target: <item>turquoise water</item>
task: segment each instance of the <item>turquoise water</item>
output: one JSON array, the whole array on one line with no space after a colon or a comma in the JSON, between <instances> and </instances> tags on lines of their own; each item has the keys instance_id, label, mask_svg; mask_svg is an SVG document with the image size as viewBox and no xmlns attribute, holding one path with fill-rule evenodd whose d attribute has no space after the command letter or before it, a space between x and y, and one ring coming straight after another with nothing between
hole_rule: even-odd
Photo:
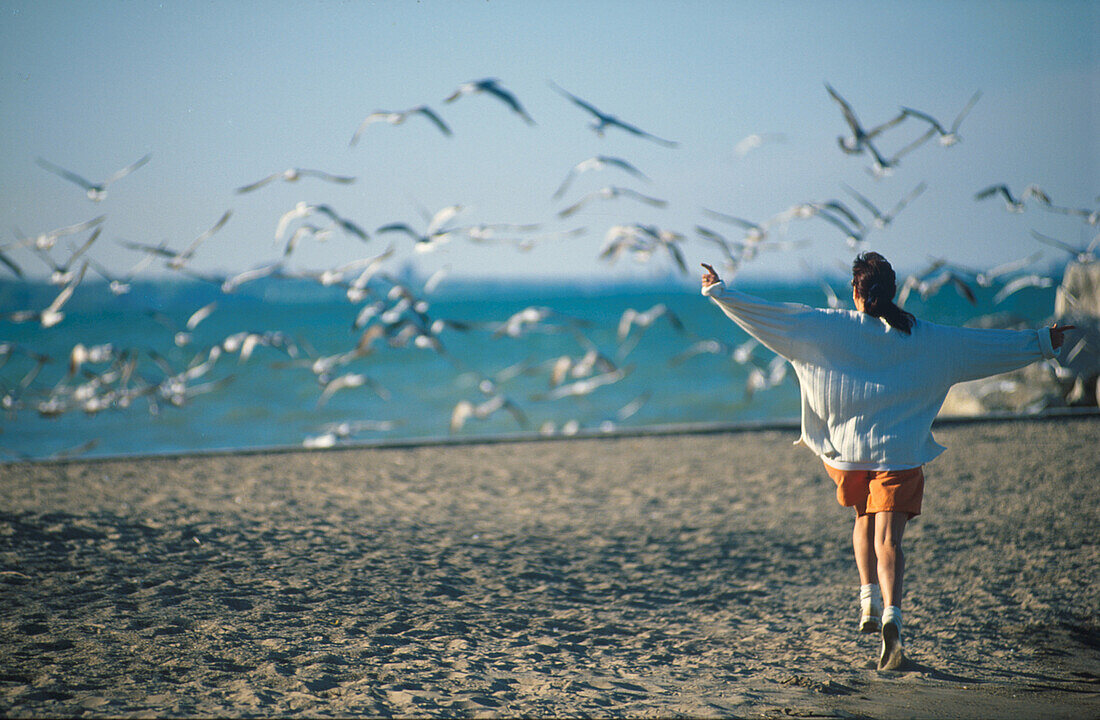
<instances>
[{"instance_id":1,"label":"turquoise water","mask_svg":"<svg viewBox=\"0 0 1100 720\"><path fill-rule=\"evenodd\" d=\"M83 282L65 309L65 319L54 327L0 320L0 343L8 343L0 373L6 408L0 418L0 459L44 458L77 450L87 457L294 446L332 431L331 424L367 422L328 439L337 443L581 430L687 423L772 421L798 418L798 387L790 372L774 386L750 392L746 385L754 367L768 373L773 354L758 346L745 364L724 355L704 353L677 359L691 344L707 338L738 346L749 338L688 284L532 284L448 280L428 294L412 279L408 284L427 305L419 308L427 319L461 322L467 329L445 328L437 336L445 351L375 342L370 353L333 370L331 378L350 373L368 377L380 392L365 384L335 391L321 404L323 386L309 366L311 359L352 350L363 331L352 327L366 300L352 304L341 289L303 281L271 280L252 283L227 296L209 283L169 280L137 284L129 294L114 297L102 283ZM1002 322L1042 323L1051 315L1055 290L1031 288L993 305L996 288L979 289L978 305L971 305L948 288L925 302L911 298L906 308L928 320L959 325L996 312ZM175 405L162 391L138 392L209 358L210 348L239 332L282 333L283 347L257 346L245 362L239 352L222 352L207 373L188 382L191 387L211 384L211 389ZM552 396L550 364L561 356L581 357L592 347L625 375L584 395ZM0 312L45 307L58 291L45 284L0 283ZM760 296L824 306L826 296L816 283L744 283L738 286ZM86 363L76 376L69 376L68 358L75 344L107 344L131 362ZM507 397L517 413L502 409L482 419L473 417L452 434L451 413L459 402L484 403L497 393ZM616 330L626 309L643 312L663 303L682 325L676 328L666 315L620 342ZM513 337L494 331L512 315L528 307L547 307L554 313L540 329ZM173 337L195 310L216 300L216 309L194 329L189 343L179 347ZM477 387L483 380L518 366L525 371L498 379L488 395ZM83 393L104 399L105 408L92 414L82 408ZM31 352L50 357L36 376L27 377L35 365ZM39 410L52 396L61 411L48 416ZM371 286L381 298L392 287L383 281ZM631 403L636 411L624 420L616 415ZM119 401L123 388L136 391L128 403ZM845 282L836 279L831 285L845 298ZM116 373L124 365L133 369L126 381Z\"/></svg>"}]
</instances>

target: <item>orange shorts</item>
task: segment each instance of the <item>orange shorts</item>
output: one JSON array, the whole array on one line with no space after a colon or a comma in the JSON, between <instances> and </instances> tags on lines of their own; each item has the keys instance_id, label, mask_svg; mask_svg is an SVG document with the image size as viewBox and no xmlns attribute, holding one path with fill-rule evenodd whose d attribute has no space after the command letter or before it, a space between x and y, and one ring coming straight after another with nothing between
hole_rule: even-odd
<instances>
[{"instance_id":1,"label":"orange shorts","mask_svg":"<svg viewBox=\"0 0 1100 720\"><path fill-rule=\"evenodd\" d=\"M842 506L855 508L858 516L880 512L907 512L911 518L920 514L923 495L924 479L922 467L903 470L869 471L855 470L840 470L825 464L826 471L837 485L836 498Z\"/></svg>"}]
</instances>

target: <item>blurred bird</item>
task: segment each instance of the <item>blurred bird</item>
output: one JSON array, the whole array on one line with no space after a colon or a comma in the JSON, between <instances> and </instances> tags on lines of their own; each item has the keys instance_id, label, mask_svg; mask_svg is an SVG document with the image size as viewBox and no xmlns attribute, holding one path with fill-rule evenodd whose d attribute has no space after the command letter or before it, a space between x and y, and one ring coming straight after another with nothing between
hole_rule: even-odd
<instances>
[{"instance_id":1,"label":"blurred bird","mask_svg":"<svg viewBox=\"0 0 1100 720\"><path fill-rule=\"evenodd\" d=\"M629 197L654 207L667 207L667 201L647 196L628 188L612 186L606 186L583 197L572 205L558 212L558 217L563 218L568 217L576 212L589 202L596 199L605 200L610 200L622 197Z\"/></svg>"},{"instance_id":2,"label":"blurred bird","mask_svg":"<svg viewBox=\"0 0 1100 720\"><path fill-rule=\"evenodd\" d=\"M586 378L564 385L556 387L546 393L535 394L530 397L532 401L556 400L565 397L587 395L599 388L620 381L632 371L632 367L620 368L615 370Z\"/></svg>"},{"instance_id":3,"label":"blurred bird","mask_svg":"<svg viewBox=\"0 0 1100 720\"><path fill-rule=\"evenodd\" d=\"M86 260L94 271L108 281L108 289L114 296L120 296L129 293L132 288L132 281L140 272L150 264L156 256L151 253L147 253L123 276L116 276L101 265L90 258Z\"/></svg>"},{"instance_id":4,"label":"blurred bird","mask_svg":"<svg viewBox=\"0 0 1100 720\"><path fill-rule=\"evenodd\" d=\"M406 234L414 240L414 251L419 252L428 252L449 241L455 233L444 228L447 223L463 210L463 206L458 204L445 207L431 216L424 234L419 233L406 223L391 223L376 229L376 233L400 232Z\"/></svg>"},{"instance_id":5,"label":"blurred bird","mask_svg":"<svg viewBox=\"0 0 1100 720\"><path fill-rule=\"evenodd\" d=\"M905 207L926 190L927 186L926 182L921 182L906 196L901 199L889 212L882 212L866 197L842 182L842 187L861 205L871 213L874 218L872 224L875 229L883 229L892 222Z\"/></svg>"},{"instance_id":6,"label":"blurred bird","mask_svg":"<svg viewBox=\"0 0 1100 720\"><path fill-rule=\"evenodd\" d=\"M752 338L736 346L721 342L717 340L709 338L697 341L669 360L670 367L681 364L687 360L700 354L715 354L727 356L736 363L742 365L751 360L756 347L760 345L759 341Z\"/></svg>"},{"instance_id":7,"label":"blurred bird","mask_svg":"<svg viewBox=\"0 0 1100 720\"><path fill-rule=\"evenodd\" d=\"M104 214L90 220L42 233L32 238L26 238L16 227L15 234L17 239L21 242L22 246L35 248L39 250L51 250L59 238L69 235L77 234L100 225L107 218Z\"/></svg>"},{"instance_id":8,"label":"blurred bird","mask_svg":"<svg viewBox=\"0 0 1100 720\"><path fill-rule=\"evenodd\" d=\"M946 148L959 142L958 128L982 95L981 91L976 91L952 123L949 129L945 129L934 117L925 113L905 107L902 108L902 112L907 115L927 122L935 133L939 135L939 143Z\"/></svg>"},{"instance_id":9,"label":"blurred bird","mask_svg":"<svg viewBox=\"0 0 1100 720\"><path fill-rule=\"evenodd\" d=\"M462 96L480 93L487 93L497 98L503 102L514 112L522 117L527 124L534 125L534 121L511 92L507 91L502 88L498 79L494 78L486 78L479 80L463 83L449 96L444 100L445 104L453 102Z\"/></svg>"},{"instance_id":10,"label":"blurred bird","mask_svg":"<svg viewBox=\"0 0 1100 720\"><path fill-rule=\"evenodd\" d=\"M72 251L68 259L62 263L56 262L49 253L34 246L31 247L47 265L51 267L52 271L48 282L53 285L63 285L69 282L74 275L73 264L100 236L102 228L98 226L86 241L78 248Z\"/></svg>"},{"instance_id":11,"label":"blurred bird","mask_svg":"<svg viewBox=\"0 0 1100 720\"><path fill-rule=\"evenodd\" d=\"M560 198L578 174L591 170L599 170L609 167L615 167L649 183L649 178L632 164L621 158L603 155L597 155L580 162L571 168L565 178L552 197L556 199Z\"/></svg>"},{"instance_id":12,"label":"blurred bird","mask_svg":"<svg viewBox=\"0 0 1100 720\"><path fill-rule=\"evenodd\" d=\"M767 238L769 225L768 223L762 224L756 223L739 217L716 211L703 208L703 213L717 220L740 227L745 231L743 238L744 241L751 244L761 242Z\"/></svg>"},{"instance_id":13,"label":"blurred bird","mask_svg":"<svg viewBox=\"0 0 1100 720\"><path fill-rule=\"evenodd\" d=\"M5 314L0 317L6 317L10 322L19 323L37 320L43 328L49 328L59 323L66 315L60 310L70 299L77 286L81 283L87 270L88 264L85 260L78 272L62 289L50 304L41 311L17 311Z\"/></svg>"},{"instance_id":14,"label":"blurred bird","mask_svg":"<svg viewBox=\"0 0 1100 720\"><path fill-rule=\"evenodd\" d=\"M686 263L681 249L679 245L685 238L677 233L650 226L634 224L612 226L606 233L604 245L599 254L600 259L615 261L622 253L629 253L635 260L644 262L649 260L654 252L662 248L668 252L682 273L687 273Z\"/></svg>"},{"instance_id":15,"label":"blurred bird","mask_svg":"<svg viewBox=\"0 0 1100 720\"><path fill-rule=\"evenodd\" d=\"M784 142L786 138L785 134L775 133L753 133L740 140L735 146L734 150L739 157L743 157L753 150L758 148L768 142Z\"/></svg>"},{"instance_id":16,"label":"blurred bird","mask_svg":"<svg viewBox=\"0 0 1100 720\"><path fill-rule=\"evenodd\" d=\"M953 285L958 293L972 304L976 304L976 298L972 290L963 278L953 270L945 270L933 279L933 274L947 266L944 260L937 259L925 270L921 273L908 276L899 290L897 304L900 308L904 306L913 291L917 291L924 301L937 293L948 284Z\"/></svg>"},{"instance_id":17,"label":"blurred bird","mask_svg":"<svg viewBox=\"0 0 1100 720\"><path fill-rule=\"evenodd\" d=\"M718 246L723 255L722 263L727 275L731 277L738 271L742 262L750 260L754 257L755 249L750 249L745 243L729 241L720 234L703 226L696 225L695 230L697 235L704 240Z\"/></svg>"},{"instance_id":18,"label":"blurred bird","mask_svg":"<svg viewBox=\"0 0 1100 720\"><path fill-rule=\"evenodd\" d=\"M286 170L272 174L256 182L237 188L235 192L241 194L253 191L277 179L281 179L287 182L295 182L306 176L316 177L326 181L341 184L349 184L355 182L356 178L347 176L334 175L318 170L291 168Z\"/></svg>"},{"instance_id":19,"label":"blurred bird","mask_svg":"<svg viewBox=\"0 0 1100 720\"><path fill-rule=\"evenodd\" d=\"M516 338L533 331L556 333L562 332L567 329L587 325L587 321L580 320L568 316L560 315L548 307L536 306L530 306L515 313L506 320L495 327L493 334L494 338L505 336ZM549 323L545 321L561 319L564 323Z\"/></svg>"},{"instance_id":20,"label":"blurred bird","mask_svg":"<svg viewBox=\"0 0 1100 720\"><path fill-rule=\"evenodd\" d=\"M369 240L367 233L360 228L357 224L340 216L332 207L326 204L311 204L301 201L296 203L295 207L281 216L276 228L275 235L276 242L281 241L289 224L295 220L311 216L316 213L320 213L328 217L346 233L353 235L364 241Z\"/></svg>"},{"instance_id":21,"label":"blurred bird","mask_svg":"<svg viewBox=\"0 0 1100 720\"><path fill-rule=\"evenodd\" d=\"M636 126L622 121L616 117L601 111L589 103L563 89L551 81L548 81L551 87L578 106L594 116L595 121L591 126L598 136L603 136L605 130L610 127L617 127L634 135L651 140L666 147L677 147L680 143L663 139L640 129Z\"/></svg>"},{"instance_id":22,"label":"blurred bird","mask_svg":"<svg viewBox=\"0 0 1100 720\"><path fill-rule=\"evenodd\" d=\"M377 111L370 114L364 119L354 134L349 144L353 146L357 144L360 136L367 126L375 122L383 121L393 125L399 125L405 122L409 116L417 114L422 115L432 122L445 136L452 136L452 131L428 105L421 105L404 111Z\"/></svg>"},{"instance_id":23,"label":"blurred bird","mask_svg":"<svg viewBox=\"0 0 1100 720\"><path fill-rule=\"evenodd\" d=\"M339 440L345 440L360 432L386 432L392 430L398 423L394 421L360 420L362 421L344 421L326 424L320 428L322 435L306 437L302 442L304 448L327 448L335 446Z\"/></svg>"},{"instance_id":24,"label":"blurred bird","mask_svg":"<svg viewBox=\"0 0 1100 720\"><path fill-rule=\"evenodd\" d=\"M999 304L1010 296L1023 289L1031 287L1038 288L1048 288L1054 285L1054 280L1049 277L1036 274L1030 274L1012 279L1001 288L993 298L994 304Z\"/></svg>"},{"instance_id":25,"label":"blurred bird","mask_svg":"<svg viewBox=\"0 0 1100 720\"><path fill-rule=\"evenodd\" d=\"M869 152L873 161L872 172L877 176L889 174L896 161L887 161L880 153L872 141L880 134L904 121L907 117L905 113L900 113L895 117L869 130L865 130L848 102L837 93L827 82L826 85L827 92L840 107L851 134L847 137L841 136L837 137L838 145L842 151L848 154L861 154Z\"/></svg>"},{"instance_id":26,"label":"blurred bird","mask_svg":"<svg viewBox=\"0 0 1100 720\"><path fill-rule=\"evenodd\" d=\"M1031 229L1032 236L1040 242L1067 252L1076 262L1084 264L1096 261L1097 258L1096 251L1100 245L1100 232L1086 245L1082 247L1076 247L1057 239L1040 233Z\"/></svg>"},{"instance_id":27,"label":"blurred bird","mask_svg":"<svg viewBox=\"0 0 1100 720\"><path fill-rule=\"evenodd\" d=\"M345 389L366 386L373 390L383 400L389 400L389 392L383 387L363 374L355 373L347 373L325 383L323 390L317 402L318 407L323 406L335 392Z\"/></svg>"},{"instance_id":28,"label":"blurred bird","mask_svg":"<svg viewBox=\"0 0 1100 720\"><path fill-rule=\"evenodd\" d=\"M16 246L10 245L0 247L0 262L4 265L15 275L20 278L24 277L21 267L4 252L4 251Z\"/></svg>"},{"instance_id":29,"label":"blurred bird","mask_svg":"<svg viewBox=\"0 0 1100 720\"><path fill-rule=\"evenodd\" d=\"M1005 201L1006 208L1009 212L1018 213L1024 212L1025 208L1024 202L1014 197L1007 186L1003 184L999 184L990 186L979 191L975 195L975 200L981 200L989 198L997 194L1002 195Z\"/></svg>"},{"instance_id":30,"label":"blurred bird","mask_svg":"<svg viewBox=\"0 0 1100 720\"><path fill-rule=\"evenodd\" d=\"M621 314L617 329L617 341L622 344L627 338L634 326L643 329L648 329L657 319L666 318L672 327L678 332L684 332L684 327L678 316L663 303L657 303L644 312L640 312L632 308L628 308Z\"/></svg>"},{"instance_id":31,"label":"blurred bird","mask_svg":"<svg viewBox=\"0 0 1100 720\"><path fill-rule=\"evenodd\" d=\"M182 268L189 262L200 245L224 226L232 214L232 210L227 210L212 227L197 237L187 248L178 252L168 249L163 243L159 246L123 241L119 241L122 246L132 249L138 250L168 258L165 266L171 269L178 270Z\"/></svg>"},{"instance_id":32,"label":"blurred bird","mask_svg":"<svg viewBox=\"0 0 1100 720\"><path fill-rule=\"evenodd\" d=\"M450 427L451 434L458 432L470 418L485 419L501 409L506 410L511 413L521 427L526 427L527 423L526 414L512 401L503 395L497 394L480 403L476 404L467 400L461 400L454 407L451 414Z\"/></svg>"},{"instance_id":33,"label":"blurred bird","mask_svg":"<svg viewBox=\"0 0 1100 720\"><path fill-rule=\"evenodd\" d=\"M74 173L41 158L37 158L37 164L50 172L59 176L84 188L87 197L94 202L99 202L106 197L107 186L131 173L146 164L151 158L151 154L147 154L136 162L118 171L100 183L93 183Z\"/></svg>"}]
</instances>

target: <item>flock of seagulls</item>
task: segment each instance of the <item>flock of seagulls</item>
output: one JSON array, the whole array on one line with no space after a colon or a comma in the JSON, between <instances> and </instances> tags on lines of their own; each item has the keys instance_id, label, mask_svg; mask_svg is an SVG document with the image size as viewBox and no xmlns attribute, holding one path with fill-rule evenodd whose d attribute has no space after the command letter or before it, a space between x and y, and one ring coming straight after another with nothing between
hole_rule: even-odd
<instances>
[{"instance_id":1,"label":"flock of seagulls","mask_svg":"<svg viewBox=\"0 0 1100 720\"><path fill-rule=\"evenodd\" d=\"M535 305L493 322L437 317L431 296L444 271L415 288L387 270L400 245L424 254L450 242L499 243L526 252L547 239L582 235L587 228L537 234L543 223L459 225L464 206L456 203L432 212L422 209L420 223L394 221L369 230L328 204L299 202L276 220L272 244L281 248L276 258L228 276L208 276L190 268L195 255L232 220L233 210L225 210L210 228L180 248L117 239L117 244L137 254L136 262L124 273L106 268L92 256L105 232L106 215L28 237L15 228L15 241L0 246L0 262L15 278L24 278L20 253L37 258L50 269L49 282L59 290L45 307L0 312L0 323L37 323L44 331L64 323L64 309L90 269L104 279L111 295L125 295L154 262L166 270L213 283L224 296L262 278L307 280L326 287L339 287L357 309L346 349L326 355L315 351L310 341L278 331L233 333L212 344L196 347L196 330L221 307L218 301L204 303L180 324L150 308L145 314L169 332L172 347L189 352L187 361L173 361L156 349L75 343L65 360L68 371L54 385L42 386L41 374L55 359L24 343L0 342L0 371L10 366L17 377L0 376L0 407L11 417L28 410L48 418L76 410L88 414L132 408L140 398L154 415L164 406L183 406L202 394L225 391L260 347L280 354L274 366L308 372L318 387L316 407L325 406L335 394L368 391L387 401L393 393L369 375L369 359L379 346L435 352L462 378L472 378L471 395L452 406L447 427L455 434L472 422L506 412L520 429L529 427L530 405L586 396L630 377L634 367L623 363L650 329L664 322L683 346L670 363L677 366L703 354L721 355L746 368L745 398L782 383L788 375L784 361L761 351L755 340L733 345L693 334L666 304L624 310L614 327L614 347L597 344L591 322ZM884 230L929 187L921 181L884 211L854 187L840 185L850 199L831 198L801 201L761 221L702 207L701 215L729 229L698 223L690 234L640 222L620 222L607 229L595 257L609 264L625 256L642 263L661 257L684 274L689 273L683 246L693 239L713 248L730 275L764 251L786 251L800 243L786 239L792 222L822 221L855 252ZM977 91L949 125L926 112L903 105L876 125L864 125L850 103L827 83L825 92L838 107L845 132L836 139L843 154L866 158L871 176L889 176L905 156L935 139L945 149L960 143L959 129L982 95ZM993 300L998 303L1026 287L1049 287L1054 279L1029 270L1043 257L1038 252L992 269L965 268L941 258L901 282L899 305L915 294L926 299L948 286L975 303L974 287L1001 285ZM449 333L483 333L486 340L505 340L552 332L576 339L576 351L527 361L486 376L449 350ZM289 264L301 243L322 241L338 235L365 244L382 235L392 240L387 250L320 270L296 268ZM1016 196L1006 184L993 184L974 193L975 203L1000 196L1009 212L1021 213L1032 207L1080 219L1086 226L1100 225L1100 210L1059 205L1037 185L1028 185ZM599 154L573 164L550 197L561 202L581 174L610 172L651 185L651 177L625 158ZM618 118L550 81L552 89L589 116L597 136L613 129L672 150L680 145ZM580 217L591 203L627 200L661 210L669 202L624 185L606 185L571 202L556 212L557 219ZM515 95L494 77L462 83L442 103L481 96L493 99L527 125L537 124ZM39 157L39 167L81 188L89 201L101 202L110 186L149 164L148 154L97 183ZM448 137L454 133L437 112L424 103L403 111L374 110L355 129L349 144L355 147L370 126L379 122L397 126L418 115ZM399 419L330 423L302 443L308 447L329 447L367 431L387 431L400 424ZM235 188L235 195L254 193L275 182L295 183L305 178L337 185L354 184L355 177L293 166ZM1032 231L1037 241L1061 250L1077 261L1095 260L1100 235L1082 248ZM881 150L882 141L909 123L920 123L924 131L892 155ZM520 375L545 377L545 390L519 399L508 392L509 383ZM646 391L597 425L606 431L636 414L651 397ZM740 156L768 142L785 142L784 134L757 133L736 144ZM583 428L577 420L540 425L541 432L571 434ZM235 358L235 372L217 378L212 371L230 358ZM828 305L838 307L844 302L822 281ZM67 239L89 234L75 246ZM631 205L615 204L625 214Z\"/></svg>"}]
</instances>

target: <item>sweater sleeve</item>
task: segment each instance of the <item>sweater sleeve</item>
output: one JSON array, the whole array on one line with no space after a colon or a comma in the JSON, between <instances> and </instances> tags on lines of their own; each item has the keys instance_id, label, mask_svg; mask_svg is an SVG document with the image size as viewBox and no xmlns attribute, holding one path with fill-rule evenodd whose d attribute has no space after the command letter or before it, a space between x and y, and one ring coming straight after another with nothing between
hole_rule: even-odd
<instances>
[{"instance_id":1,"label":"sweater sleeve","mask_svg":"<svg viewBox=\"0 0 1100 720\"><path fill-rule=\"evenodd\" d=\"M734 322L769 349L789 360L802 360L810 353L817 354L821 344L827 340L824 318L825 314L818 309L799 304L773 302L728 288L721 281L702 289L702 294L708 297Z\"/></svg>"},{"instance_id":2,"label":"sweater sleeve","mask_svg":"<svg viewBox=\"0 0 1100 720\"><path fill-rule=\"evenodd\" d=\"M1053 348L1049 328L1044 327L1037 330L1018 330L958 328L949 328L950 338L945 349L952 371L951 383L968 381L1015 370L1043 359L1052 359L1060 355L1060 351Z\"/></svg>"}]
</instances>

